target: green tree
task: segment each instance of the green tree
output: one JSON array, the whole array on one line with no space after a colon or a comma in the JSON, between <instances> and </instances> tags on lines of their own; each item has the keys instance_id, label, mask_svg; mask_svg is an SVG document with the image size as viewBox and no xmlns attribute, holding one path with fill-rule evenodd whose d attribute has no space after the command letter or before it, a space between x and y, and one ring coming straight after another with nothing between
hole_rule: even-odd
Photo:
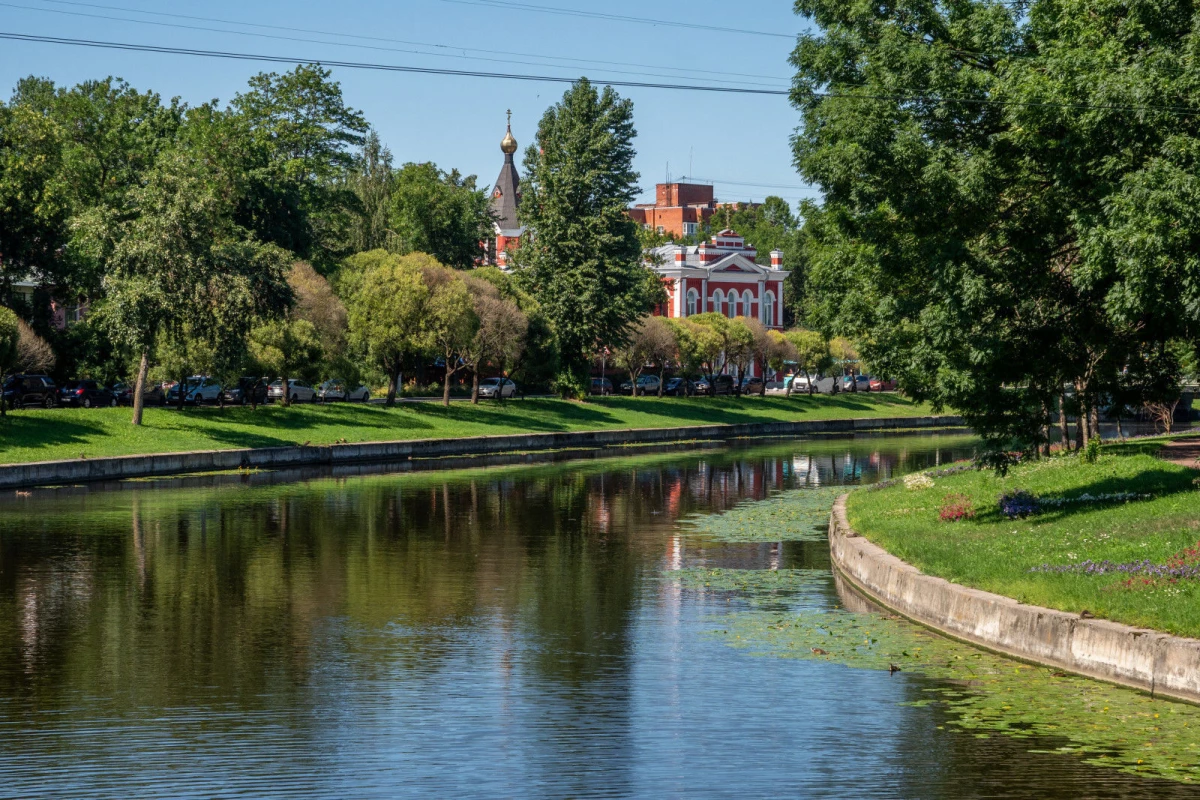
<instances>
[{"instance_id":1,"label":"green tree","mask_svg":"<svg viewBox=\"0 0 1200 800\"><path fill-rule=\"evenodd\" d=\"M0 307L0 386L6 381L8 376L17 366L20 354L19 349L19 340L20 336L19 325L20 320L12 310L4 307ZM0 396L0 418L6 414L6 404Z\"/></svg>"},{"instance_id":2,"label":"green tree","mask_svg":"<svg viewBox=\"0 0 1200 800\"><path fill-rule=\"evenodd\" d=\"M366 136L358 162L357 169L351 173L349 180L350 187L358 199L360 212L352 222L349 245L354 252L363 252L378 249L388 249L394 237L390 224L394 179L391 152L381 142L376 132L372 130Z\"/></svg>"},{"instance_id":3,"label":"green tree","mask_svg":"<svg viewBox=\"0 0 1200 800\"><path fill-rule=\"evenodd\" d=\"M250 331L250 351L253 358L267 373L281 376L282 394L280 400L281 405L288 406L292 403L290 380L306 370L310 370L321 359L323 351L319 334L312 322L287 314L274 319L265 321Z\"/></svg>"},{"instance_id":4,"label":"green tree","mask_svg":"<svg viewBox=\"0 0 1200 800\"><path fill-rule=\"evenodd\" d=\"M765 362L767 366L775 372L777 376L784 371L789 363L796 364L798 355L796 348L792 341L783 332L776 330L769 330L767 334L768 346ZM786 395L790 397L792 386L792 381L788 381L786 387ZM765 394L765 377L763 390Z\"/></svg>"},{"instance_id":5,"label":"green tree","mask_svg":"<svg viewBox=\"0 0 1200 800\"><path fill-rule=\"evenodd\" d=\"M486 193L477 187L475 175L463 177L455 170L444 172L432 163L407 163L394 173L392 183L389 221L390 231L389 248L401 253L420 252L428 253L445 265L459 269L473 268L484 253L483 242L493 236L492 218Z\"/></svg>"},{"instance_id":6,"label":"green tree","mask_svg":"<svg viewBox=\"0 0 1200 800\"><path fill-rule=\"evenodd\" d=\"M354 257L349 261L351 274L355 276L355 290L348 303L350 338L388 376L387 406L393 406L401 385L401 371L406 359L429 348L427 322L429 318L431 291L422 274L422 269L442 267L430 256L421 253L399 256L387 253L374 252Z\"/></svg>"},{"instance_id":7,"label":"green tree","mask_svg":"<svg viewBox=\"0 0 1200 800\"><path fill-rule=\"evenodd\" d=\"M525 153L526 176L520 210L521 221L534 232L523 240L514 260L523 284L533 294L554 325L559 344L561 366L556 386L563 395L581 396L586 392L592 353L599 347L622 345L635 321L664 295L655 275L643 267L637 228L624 212L636 196L638 175L632 170L634 129L632 104L608 87L599 92L587 79L581 79L541 118L535 143Z\"/></svg>"},{"instance_id":8,"label":"green tree","mask_svg":"<svg viewBox=\"0 0 1200 800\"><path fill-rule=\"evenodd\" d=\"M470 345L463 356L464 366L472 371L472 404L478 404L480 371L490 363L503 375L507 375L508 367L519 358L524 349L529 326L529 318L513 300L503 296L495 279L487 279L474 275L466 275L464 279L470 292L474 311L478 321L478 327ZM495 270L502 282L508 277ZM503 400L502 393L497 393L497 400Z\"/></svg>"},{"instance_id":9,"label":"green tree","mask_svg":"<svg viewBox=\"0 0 1200 800\"><path fill-rule=\"evenodd\" d=\"M422 278L429 290L428 312L425 323L430 348L444 360L443 405L449 408L451 379L460 370L469 366L468 361L479 330L479 320L470 291L465 280L453 271L439 264L425 266L422 270Z\"/></svg>"},{"instance_id":10,"label":"green tree","mask_svg":"<svg viewBox=\"0 0 1200 800\"><path fill-rule=\"evenodd\" d=\"M691 325L680 329L691 334L693 341L690 345L695 348L693 353L707 374L719 374L724 371L729 351L729 328L730 320L722 314L715 312L705 312L685 318ZM695 326L702 330L696 330L689 326Z\"/></svg>"},{"instance_id":11,"label":"green tree","mask_svg":"<svg viewBox=\"0 0 1200 800\"><path fill-rule=\"evenodd\" d=\"M786 332L785 336L793 347L798 370L804 373L807 383L807 388L810 395L815 393L814 377L828 367L832 359L829 344L819 332L802 329L794 329Z\"/></svg>"}]
</instances>

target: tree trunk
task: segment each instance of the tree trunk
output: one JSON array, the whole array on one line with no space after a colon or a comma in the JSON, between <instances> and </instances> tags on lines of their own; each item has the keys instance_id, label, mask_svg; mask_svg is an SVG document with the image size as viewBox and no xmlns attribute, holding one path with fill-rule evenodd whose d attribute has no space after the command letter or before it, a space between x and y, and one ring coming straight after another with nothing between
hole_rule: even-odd
<instances>
[{"instance_id":1,"label":"tree trunk","mask_svg":"<svg viewBox=\"0 0 1200 800\"><path fill-rule=\"evenodd\" d=\"M401 367L398 358L392 372L388 387L386 399L386 406L390 407L394 407L399 390L401 377Z\"/></svg>"},{"instance_id":2,"label":"tree trunk","mask_svg":"<svg viewBox=\"0 0 1200 800\"><path fill-rule=\"evenodd\" d=\"M1116 416L1116 430L1117 436L1119 440L1123 441L1125 437L1122 430L1122 418L1119 412Z\"/></svg>"},{"instance_id":3,"label":"tree trunk","mask_svg":"<svg viewBox=\"0 0 1200 800\"><path fill-rule=\"evenodd\" d=\"M443 388L443 406L448 408L450 404L450 382L453 372L448 368L449 357L447 357L447 366L444 373Z\"/></svg>"},{"instance_id":4,"label":"tree trunk","mask_svg":"<svg viewBox=\"0 0 1200 800\"><path fill-rule=\"evenodd\" d=\"M665 365L660 365L659 374L659 381L657 397L662 398L663 396L663 380L665 372Z\"/></svg>"},{"instance_id":5,"label":"tree trunk","mask_svg":"<svg viewBox=\"0 0 1200 800\"><path fill-rule=\"evenodd\" d=\"M1041 454L1048 458L1050 454L1050 438L1049 434L1050 426L1050 412L1048 403L1044 400L1042 404L1042 418L1041 433L1043 437L1043 445L1041 449Z\"/></svg>"},{"instance_id":6,"label":"tree trunk","mask_svg":"<svg viewBox=\"0 0 1200 800\"><path fill-rule=\"evenodd\" d=\"M479 399L479 374L477 370L472 370L472 390L471 401L472 405L478 405Z\"/></svg>"},{"instance_id":7,"label":"tree trunk","mask_svg":"<svg viewBox=\"0 0 1200 800\"><path fill-rule=\"evenodd\" d=\"M141 355L138 373L135 384L133 400L133 411L131 424L137 426L141 426L143 417L145 384L148 371L148 348L143 348Z\"/></svg>"},{"instance_id":8,"label":"tree trunk","mask_svg":"<svg viewBox=\"0 0 1200 800\"><path fill-rule=\"evenodd\" d=\"M1064 392L1059 398L1059 420L1060 446L1063 451L1069 451L1070 447L1070 433L1066 410L1066 397Z\"/></svg>"},{"instance_id":9,"label":"tree trunk","mask_svg":"<svg viewBox=\"0 0 1200 800\"><path fill-rule=\"evenodd\" d=\"M185 402L185 394L187 389L186 382L186 374L182 374L178 384L179 391L178 392L177 409L182 412Z\"/></svg>"},{"instance_id":10,"label":"tree trunk","mask_svg":"<svg viewBox=\"0 0 1200 800\"><path fill-rule=\"evenodd\" d=\"M808 370L803 370L808 383L808 393L810 397L814 396L815 392L815 388L812 376L811 375Z\"/></svg>"},{"instance_id":11,"label":"tree trunk","mask_svg":"<svg viewBox=\"0 0 1200 800\"><path fill-rule=\"evenodd\" d=\"M1090 410L1089 417L1090 437L1100 439L1099 424L1099 412L1098 405L1093 404Z\"/></svg>"},{"instance_id":12,"label":"tree trunk","mask_svg":"<svg viewBox=\"0 0 1200 800\"><path fill-rule=\"evenodd\" d=\"M639 374L631 373L631 396L635 398L638 396L638 380Z\"/></svg>"}]
</instances>

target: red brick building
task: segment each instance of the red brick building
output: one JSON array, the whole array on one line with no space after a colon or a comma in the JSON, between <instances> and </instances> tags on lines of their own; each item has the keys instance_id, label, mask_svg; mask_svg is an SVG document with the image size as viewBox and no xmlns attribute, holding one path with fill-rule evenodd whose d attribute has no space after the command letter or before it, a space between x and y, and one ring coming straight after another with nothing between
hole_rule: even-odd
<instances>
[{"instance_id":1,"label":"red brick building","mask_svg":"<svg viewBox=\"0 0 1200 800\"><path fill-rule=\"evenodd\" d=\"M629 217L639 224L658 233L679 238L696 234L711 218L717 210L733 204L718 203L715 199L713 185L682 183L656 184L656 201L652 204L639 204L628 210ZM743 204L751 208L758 204Z\"/></svg>"}]
</instances>

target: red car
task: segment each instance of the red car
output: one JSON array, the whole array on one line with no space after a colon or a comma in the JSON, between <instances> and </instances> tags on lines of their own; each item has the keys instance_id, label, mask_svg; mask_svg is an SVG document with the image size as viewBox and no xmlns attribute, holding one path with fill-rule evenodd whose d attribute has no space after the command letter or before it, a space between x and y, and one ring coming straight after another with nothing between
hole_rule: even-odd
<instances>
[{"instance_id":1,"label":"red car","mask_svg":"<svg viewBox=\"0 0 1200 800\"><path fill-rule=\"evenodd\" d=\"M871 378L869 382L869 390L872 392L891 391L895 391L896 385L894 380L886 380L879 378Z\"/></svg>"}]
</instances>

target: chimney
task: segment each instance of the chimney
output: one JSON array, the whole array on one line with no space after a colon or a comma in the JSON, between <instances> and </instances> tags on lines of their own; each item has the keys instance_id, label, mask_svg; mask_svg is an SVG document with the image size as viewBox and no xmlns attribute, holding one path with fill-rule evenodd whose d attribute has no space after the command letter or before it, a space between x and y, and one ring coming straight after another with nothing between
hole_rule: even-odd
<instances>
[{"instance_id":1,"label":"chimney","mask_svg":"<svg viewBox=\"0 0 1200 800\"><path fill-rule=\"evenodd\" d=\"M782 269L784 253L780 250L774 250L770 252L770 260L771 268L777 270Z\"/></svg>"},{"instance_id":2,"label":"chimney","mask_svg":"<svg viewBox=\"0 0 1200 800\"><path fill-rule=\"evenodd\" d=\"M703 265L715 260L716 255L712 250L708 242L703 242L699 245L698 250L700 263Z\"/></svg>"},{"instance_id":3,"label":"chimney","mask_svg":"<svg viewBox=\"0 0 1200 800\"><path fill-rule=\"evenodd\" d=\"M682 246L676 246L674 250L674 262L676 267L679 268L685 266L686 258L686 248Z\"/></svg>"}]
</instances>

